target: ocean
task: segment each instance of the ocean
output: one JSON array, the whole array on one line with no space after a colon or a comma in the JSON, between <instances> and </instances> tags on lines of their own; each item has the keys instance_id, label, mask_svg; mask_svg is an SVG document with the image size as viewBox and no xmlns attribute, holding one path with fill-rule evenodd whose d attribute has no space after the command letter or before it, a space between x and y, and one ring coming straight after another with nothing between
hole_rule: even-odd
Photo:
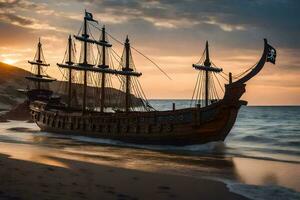
<instances>
[{"instance_id":1,"label":"ocean","mask_svg":"<svg viewBox=\"0 0 300 200\"><path fill-rule=\"evenodd\" d=\"M68 158L80 155L80 159L85 161L128 168L189 176L212 179L224 182L232 192L238 193L251 199L300 199L300 107L296 106L243 106L240 111L236 122L232 130L224 142L215 142L202 145L194 145L181 147L173 146L141 145L135 145L117 141L79 136L69 136L40 132L37 126L33 123L13 121L5 123L0 123L0 153L10 155L15 158L56 165L61 165L48 157L59 156L63 158ZM172 109L172 103L176 103L176 108L182 108L190 105L190 101L182 100L150 100L151 105L158 110ZM46 155L48 159L36 159Z\"/></svg>"},{"instance_id":2,"label":"ocean","mask_svg":"<svg viewBox=\"0 0 300 200\"><path fill-rule=\"evenodd\" d=\"M226 147L226 155L239 155L257 158L264 158L295 162L300 162L300 106L242 106L238 115L235 125L226 139L225 143ZM182 108L190 105L190 101L186 100L152 100L151 105L159 110L165 110L172 109L172 103L175 103L177 109ZM189 148L193 150L197 151L197 145ZM198 148L202 148L200 144Z\"/></svg>"}]
</instances>

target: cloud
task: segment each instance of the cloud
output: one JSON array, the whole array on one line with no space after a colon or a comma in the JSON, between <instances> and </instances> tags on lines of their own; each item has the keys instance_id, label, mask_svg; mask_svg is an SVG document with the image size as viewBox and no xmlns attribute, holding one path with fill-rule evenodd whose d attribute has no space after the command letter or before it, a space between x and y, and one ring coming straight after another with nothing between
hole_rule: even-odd
<instances>
[{"instance_id":1,"label":"cloud","mask_svg":"<svg viewBox=\"0 0 300 200\"><path fill-rule=\"evenodd\" d=\"M15 24L13 25L29 26L34 24L34 20L20 16L17 15L13 13L0 13L0 21L2 21L8 23Z\"/></svg>"},{"instance_id":2,"label":"cloud","mask_svg":"<svg viewBox=\"0 0 300 200\"><path fill-rule=\"evenodd\" d=\"M51 18L43 20L43 16L58 16L55 11L48 6L48 4L29 1L27 0L0 0L0 22L2 22L25 28L36 30L47 30L61 32L65 32L69 31L62 27L50 25Z\"/></svg>"},{"instance_id":3,"label":"cloud","mask_svg":"<svg viewBox=\"0 0 300 200\"><path fill-rule=\"evenodd\" d=\"M36 19L27 17L20 16L13 13L0 13L0 22L3 22L18 26L25 28L27 28L37 30L47 30L63 32L67 32L69 31L63 28L52 26L46 23L40 21Z\"/></svg>"},{"instance_id":4,"label":"cloud","mask_svg":"<svg viewBox=\"0 0 300 200\"><path fill-rule=\"evenodd\" d=\"M299 15L297 10L300 6L300 2L293 0L255 0L251 1L225 0L221 3L217 0L183 0L179 1L169 0L103 0L99 1L93 0L71 0L64 2L56 0L51 1L46 4L38 1L22 0L0 0L0 8L9 8L13 11L15 16L19 17L19 25L23 19L25 23L35 18L35 24L39 24L39 21L43 19L43 25L27 26L29 28L39 29L44 27L49 30L58 31L70 31L72 27L70 24L75 24L74 21L81 21L83 15L77 11L82 11L86 8L94 14L97 19L106 24L119 25L130 27L134 24L137 27L147 23L157 30L165 31L172 30L178 31L187 29L195 35L200 33L202 36L209 35L211 31L218 38L223 41L227 41L229 37L235 37L237 41L249 41L258 38L267 37L280 42L282 46L300 48L300 40L296 39L300 33L300 24ZM246 38L247 32L250 37ZM24 12L19 13L20 9ZM5 16L7 18L13 16ZM68 28L65 27L66 23Z\"/></svg>"},{"instance_id":5,"label":"cloud","mask_svg":"<svg viewBox=\"0 0 300 200\"><path fill-rule=\"evenodd\" d=\"M122 24L127 23L128 25L134 23L138 26L137 21L142 21L147 22L156 28L161 30L166 29L175 30L189 29L190 31L206 33L211 32L217 37L224 33L230 33L231 37L235 37L237 41L244 41L258 38L267 37L280 42L280 45L287 47L292 46L296 48L300 48L300 40L297 38L300 33L300 15L297 8L300 8L300 2L293 0L254 0L250 1L230 0L224 0L220 2L219 0L182 0L180 1L168 0L105 0L99 1L89 0L85 0L88 4L87 9L97 14L104 23L113 24ZM226 34L220 37L223 41L228 39ZM249 36L248 39L245 35Z\"/></svg>"},{"instance_id":6,"label":"cloud","mask_svg":"<svg viewBox=\"0 0 300 200\"><path fill-rule=\"evenodd\" d=\"M245 30L247 29L243 26L245 25L238 25L228 24L220 22L214 17L209 17L209 20L204 22L204 23L212 25L216 25L217 26L224 31L230 32L232 31L239 30L237 31Z\"/></svg>"},{"instance_id":7,"label":"cloud","mask_svg":"<svg viewBox=\"0 0 300 200\"><path fill-rule=\"evenodd\" d=\"M0 0L0 8L3 9L16 9L14 8L22 9L40 9L45 8L45 4L39 3L35 3L31 1L23 0Z\"/></svg>"},{"instance_id":8,"label":"cloud","mask_svg":"<svg viewBox=\"0 0 300 200\"><path fill-rule=\"evenodd\" d=\"M215 0L204 0L200 1L194 0L184 0L180 1L164 0L159 1L157 0L127 0L115 1L117 0L92 1L88 0L96 11L107 14L108 13L123 17L126 16L128 20L135 19L137 18L152 22L155 26L159 26L167 28L175 28L188 27L200 24L208 24L220 27L223 31L244 30L246 25L252 24L242 16L242 21L238 16L244 13L241 11L247 10L249 6L253 8L251 1L247 1L246 3L234 0L227 0L221 3ZM248 11L244 14L248 15ZM267 7L267 4L262 5ZM260 7L258 3L256 6Z\"/></svg>"}]
</instances>

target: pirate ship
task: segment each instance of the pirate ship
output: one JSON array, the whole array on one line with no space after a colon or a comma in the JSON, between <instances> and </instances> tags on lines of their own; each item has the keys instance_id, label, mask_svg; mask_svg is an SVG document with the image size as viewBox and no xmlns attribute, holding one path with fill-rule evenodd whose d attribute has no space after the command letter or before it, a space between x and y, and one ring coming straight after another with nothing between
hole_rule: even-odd
<instances>
[{"instance_id":1,"label":"pirate ship","mask_svg":"<svg viewBox=\"0 0 300 200\"><path fill-rule=\"evenodd\" d=\"M190 107L182 109L176 109L174 105L172 110L158 111L152 108L146 98L137 79L143 73L137 72L132 58L131 47L128 36L125 41L123 53L119 59L118 68L112 65L110 59L116 56L108 37L113 38L104 28L99 28L91 13L86 12L81 30L74 38L81 43L81 51L79 61L75 60L75 43L69 35L67 49L63 62L57 64L60 69L64 70L65 78L68 84L66 99L62 99L59 103L51 101L51 94L46 100L40 99L31 102L30 108L33 119L43 131L66 134L73 134L119 140L132 143L145 144L174 145L183 145L200 144L213 141L224 141L234 124L241 105L246 105L247 101L239 100L245 92L246 82L260 72L266 62L271 62L275 64L276 51L264 39L264 49L260 60L253 66L238 76L234 76L230 73L227 75L222 68L216 67L210 59L208 41L202 57L198 63L193 64L193 68L198 71L198 74ZM120 82L120 90L125 91L118 96L109 96L107 88L111 85L111 76L116 76ZM228 80L225 86L223 98L218 98L214 79L218 74ZM87 98L87 86L94 83L95 87L94 98ZM91 33L89 25L97 28L101 34L100 39L96 40ZM96 46L98 51L97 63L92 61L92 46ZM76 93L81 97L81 102L74 104L74 88L82 90ZM45 80L40 77L32 79L38 83ZM38 60L32 64L39 66L42 62Z\"/></svg>"}]
</instances>

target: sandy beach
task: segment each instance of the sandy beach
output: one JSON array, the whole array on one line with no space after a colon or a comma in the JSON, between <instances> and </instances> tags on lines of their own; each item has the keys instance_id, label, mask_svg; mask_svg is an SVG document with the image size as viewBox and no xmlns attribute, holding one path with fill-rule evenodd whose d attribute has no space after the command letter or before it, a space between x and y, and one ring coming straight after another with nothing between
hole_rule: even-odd
<instances>
[{"instance_id":1,"label":"sandy beach","mask_svg":"<svg viewBox=\"0 0 300 200\"><path fill-rule=\"evenodd\" d=\"M277 153L261 155L257 152L248 150L242 154L238 154L242 147L235 148L234 144L242 144L233 137L233 145L230 140L225 143L219 143L187 147L169 147L137 146L130 144L121 144L116 141L105 140L87 137L62 135L40 132L36 124L19 121L12 121L5 123L0 123L0 200L13 199L113 199L121 200L132 199L188 199L271 199L275 194L278 199L299 199L300 195L300 173L299 162L293 154L285 155Z\"/></svg>"},{"instance_id":2,"label":"sandy beach","mask_svg":"<svg viewBox=\"0 0 300 200\"><path fill-rule=\"evenodd\" d=\"M74 160L63 159L59 158L50 158L65 165L65 167L61 167L10 158L8 155L0 154L0 199L82 199L118 199L122 200L147 199L151 200L154 199L234 199L239 200L246 199L229 191L225 184L219 182L203 179L158 173L153 173L101 165Z\"/></svg>"}]
</instances>

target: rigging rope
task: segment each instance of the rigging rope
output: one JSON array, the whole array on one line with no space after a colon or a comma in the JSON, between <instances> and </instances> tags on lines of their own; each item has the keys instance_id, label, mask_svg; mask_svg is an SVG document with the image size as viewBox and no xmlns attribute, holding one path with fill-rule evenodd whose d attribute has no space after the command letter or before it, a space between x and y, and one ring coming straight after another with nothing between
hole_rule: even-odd
<instances>
[{"instance_id":1,"label":"rigging rope","mask_svg":"<svg viewBox=\"0 0 300 200\"><path fill-rule=\"evenodd\" d=\"M204 55L206 51L206 50L205 48L202 54L202 55L199 60L196 64L202 63L203 61Z\"/></svg>"},{"instance_id":2,"label":"rigging rope","mask_svg":"<svg viewBox=\"0 0 300 200\"><path fill-rule=\"evenodd\" d=\"M195 86L193 92L190 105L191 107L192 105L195 93L196 89L197 91L198 84L200 73L200 72L199 70L197 77Z\"/></svg>"},{"instance_id":3,"label":"rigging rope","mask_svg":"<svg viewBox=\"0 0 300 200\"><path fill-rule=\"evenodd\" d=\"M148 57L141 52L131 45L131 48L141 55L149 61L161 72L170 80L172 80L172 79L161 67ZM122 45L123 45L125 44L107 32L106 33L107 35L111 37L111 38L117 42ZM101 29L93 24L90 24L94 27L99 30L101 30Z\"/></svg>"},{"instance_id":4,"label":"rigging rope","mask_svg":"<svg viewBox=\"0 0 300 200\"><path fill-rule=\"evenodd\" d=\"M213 74L215 78L216 78L219 85L223 92L224 94L224 90L218 78L214 72Z\"/></svg>"},{"instance_id":5,"label":"rigging rope","mask_svg":"<svg viewBox=\"0 0 300 200\"><path fill-rule=\"evenodd\" d=\"M77 34L78 37L79 35L80 34L83 27L84 22L80 24L82 25L81 26Z\"/></svg>"},{"instance_id":6,"label":"rigging rope","mask_svg":"<svg viewBox=\"0 0 300 200\"><path fill-rule=\"evenodd\" d=\"M228 78L224 77L225 76L221 74L223 73L219 73L219 74L222 78L228 82L229 81Z\"/></svg>"},{"instance_id":7,"label":"rigging rope","mask_svg":"<svg viewBox=\"0 0 300 200\"><path fill-rule=\"evenodd\" d=\"M215 100L219 100L218 92L217 91L216 87L214 83L214 78L215 77L211 76L213 78L211 78L212 92L212 98L210 99Z\"/></svg>"},{"instance_id":8,"label":"rigging rope","mask_svg":"<svg viewBox=\"0 0 300 200\"><path fill-rule=\"evenodd\" d=\"M241 73L232 77L234 77L234 79L238 79L239 78L254 68L257 64L256 62L255 64L248 69Z\"/></svg>"}]
</instances>

